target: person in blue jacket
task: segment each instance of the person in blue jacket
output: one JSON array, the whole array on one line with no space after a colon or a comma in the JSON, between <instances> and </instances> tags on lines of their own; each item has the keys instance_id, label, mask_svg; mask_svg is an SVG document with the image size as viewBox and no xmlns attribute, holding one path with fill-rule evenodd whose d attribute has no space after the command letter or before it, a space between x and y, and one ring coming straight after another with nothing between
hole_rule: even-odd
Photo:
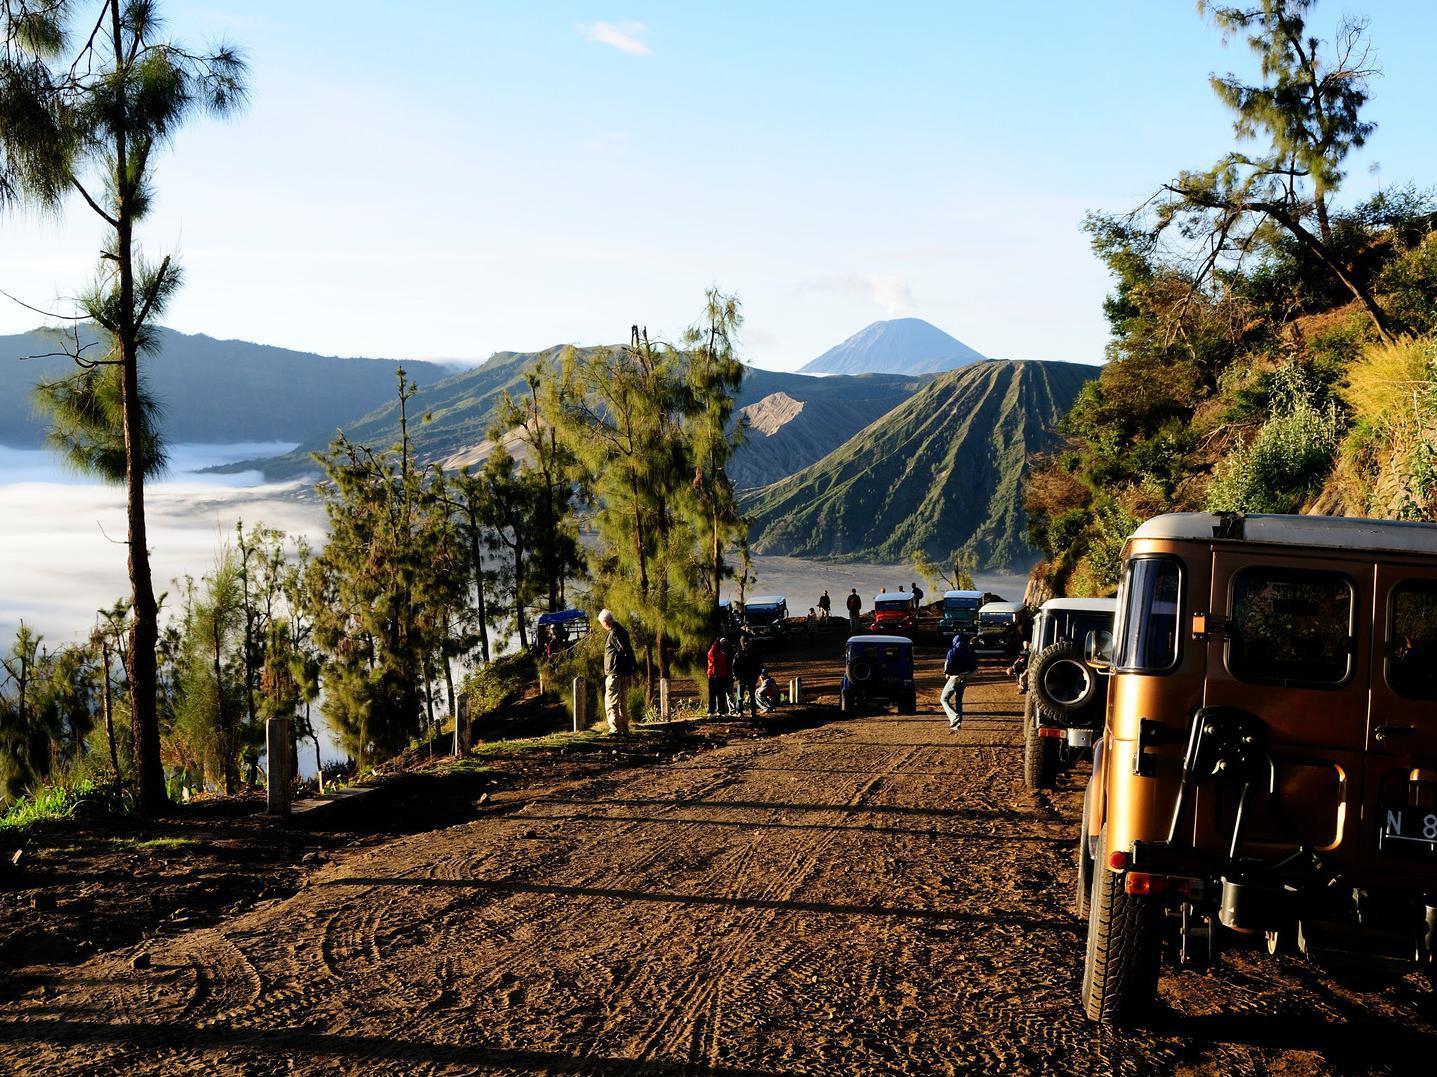
<instances>
[{"instance_id":1,"label":"person in blue jacket","mask_svg":"<svg viewBox=\"0 0 1437 1077\"><path fill-rule=\"evenodd\" d=\"M944 664L944 673L947 679L941 695L941 704L948 717L951 731L961 728L963 693L967 678L978 669L977 657L966 636L960 633L954 636Z\"/></svg>"}]
</instances>

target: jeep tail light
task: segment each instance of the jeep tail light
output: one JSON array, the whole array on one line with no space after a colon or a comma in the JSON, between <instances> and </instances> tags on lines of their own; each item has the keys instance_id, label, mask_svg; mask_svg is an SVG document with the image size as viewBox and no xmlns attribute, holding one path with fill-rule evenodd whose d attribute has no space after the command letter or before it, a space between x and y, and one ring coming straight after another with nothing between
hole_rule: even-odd
<instances>
[{"instance_id":1,"label":"jeep tail light","mask_svg":"<svg viewBox=\"0 0 1437 1077\"><path fill-rule=\"evenodd\" d=\"M1126 869L1129 862L1129 853L1120 850L1109 853L1108 864L1111 869L1118 871L1122 871Z\"/></svg>"},{"instance_id":2,"label":"jeep tail light","mask_svg":"<svg viewBox=\"0 0 1437 1077\"><path fill-rule=\"evenodd\" d=\"M1166 891L1168 880L1161 876L1155 876L1145 872L1134 871L1127 874L1125 878L1125 889L1127 894L1136 896L1159 895Z\"/></svg>"}]
</instances>

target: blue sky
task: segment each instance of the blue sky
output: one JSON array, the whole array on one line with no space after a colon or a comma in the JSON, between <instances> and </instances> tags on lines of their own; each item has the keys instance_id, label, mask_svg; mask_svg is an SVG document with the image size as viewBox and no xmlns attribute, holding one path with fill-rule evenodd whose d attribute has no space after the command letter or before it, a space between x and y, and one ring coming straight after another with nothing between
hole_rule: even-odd
<instances>
[{"instance_id":1,"label":"blue sky","mask_svg":"<svg viewBox=\"0 0 1437 1077\"><path fill-rule=\"evenodd\" d=\"M142 234L149 253L179 252L189 276L168 320L175 328L336 354L481 358L496 350L621 340L633 322L673 335L694 316L709 284L739 293L747 316L742 351L756 365L793 368L879 317L917 314L993 357L1100 360L1107 332L1099 308L1108 283L1078 227L1086 209L1127 210L1180 168L1207 165L1230 145L1230 122L1205 83L1210 70L1252 71L1245 48L1224 47L1187 0L780 4L504 3L233 0L232 5L170 1L165 7L176 35L197 43L223 34L246 48L252 64L253 104L236 122L192 126L160 165L157 208ZM1437 182L1437 145L1431 137L1431 43L1437 40L1437 5L1421 0L1373 0L1355 7L1319 3L1313 26L1326 36L1346 9L1367 13L1380 66L1369 114L1381 127L1349 175L1354 197L1382 183ZM99 233L78 208L58 220L0 220L0 287L44 307L90 279ZM33 327L35 315L0 304L0 333Z\"/></svg>"}]
</instances>

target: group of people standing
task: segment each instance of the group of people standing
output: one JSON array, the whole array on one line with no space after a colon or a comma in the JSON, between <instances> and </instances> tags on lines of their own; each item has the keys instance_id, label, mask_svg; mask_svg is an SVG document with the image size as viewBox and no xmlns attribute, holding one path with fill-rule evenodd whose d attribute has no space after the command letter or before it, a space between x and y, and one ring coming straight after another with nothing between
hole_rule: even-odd
<instances>
[{"instance_id":1,"label":"group of people standing","mask_svg":"<svg viewBox=\"0 0 1437 1077\"><path fill-rule=\"evenodd\" d=\"M707 653L708 715L741 717L746 704L752 717L774 710L781 700L781 691L749 639L740 636L736 648L726 636L715 638ZM626 698L630 681L639 669L628 632L616 621L610 609L601 610L598 621L607 634L603 667L605 680L604 705L610 734L628 736L629 720ZM967 635L954 635L944 661L945 684L939 699L953 731L961 728L963 692L969 677L978 669L978 658ZM863 603L855 588L846 599L851 629L857 633ZM821 619L827 620L832 604L826 589L818 602ZM920 600L922 593L915 583L912 593Z\"/></svg>"},{"instance_id":2,"label":"group of people standing","mask_svg":"<svg viewBox=\"0 0 1437 1077\"><path fill-rule=\"evenodd\" d=\"M778 684L761 662L760 657L748 637L740 637L736 649L726 636L714 640L706 655L706 671L708 683L708 713L712 716L742 716L745 704L749 707L751 717L774 710L779 703L781 694Z\"/></svg>"}]
</instances>

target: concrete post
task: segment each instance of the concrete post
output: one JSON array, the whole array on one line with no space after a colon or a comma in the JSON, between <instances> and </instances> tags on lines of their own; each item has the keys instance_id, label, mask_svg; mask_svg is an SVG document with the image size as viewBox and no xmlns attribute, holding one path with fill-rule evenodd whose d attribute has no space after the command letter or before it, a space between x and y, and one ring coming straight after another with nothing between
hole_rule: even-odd
<instances>
[{"instance_id":1,"label":"concrete post","mask_svg":"<svg viewBox=\"0 0 1437 1077\"><path fill-rule=\"evenodd\" d=\"M453 753L456 757L461 756L467 751L469 738L468 721L468 697L462 694L457 698L453 743Z\"/></svg>"},{"instance_id":2,"label":"concrete post","mask_svg":"<svg viewBox=\"0 0 1437 1077\"><path fill-rule=\"evenodd\" d=\"M573 731L577 732L588 727L587 714L587 682L583 676L576 676L573 681L572 692Z\"/></svg>"},{"instance_id":3,"label":"concrete post","mask_svg":"<svg viewBox=\"0 0 1437 1077\"><path fill-rule=\"evenodd\" d=\"M789 697L790 704L797 704L802 702L802 678L797 676L790 680Z\"/></svg>"},{"instance_id":4,"label":"concrete post","mask_svg":"<svg viewBox=\"0 0 1437 1077\"><path fill-rule=\"evenodd\" d=\"M660 678L659 685L659 690L660 712L661 720L667 722L670 718L670 681L668 677Z\"/></svg>"},{"instance_id":5,"label":"concrete post","mask_svg":"<svg viewBox=\"0 0 1437 1077\"><path fill-rule=\"evenodd\" d=\"M288 718L279 717L269 719L266 723L267 787L267 813L274 815L287 815L290 811L292 786L291 781L291 757L290 724Z\"/></svg>"}]
</instances>

